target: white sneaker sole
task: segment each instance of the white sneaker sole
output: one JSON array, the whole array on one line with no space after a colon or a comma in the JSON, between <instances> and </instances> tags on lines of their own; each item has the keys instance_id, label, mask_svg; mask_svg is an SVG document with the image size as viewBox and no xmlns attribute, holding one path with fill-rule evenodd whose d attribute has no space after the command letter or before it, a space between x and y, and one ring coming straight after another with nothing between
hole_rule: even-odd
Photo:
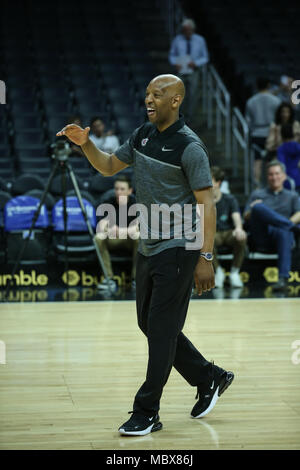
<instances>
[{"instance_id":1,"label":"white sneaker sole","mask_svg":"<svg viewBox=\"0 0 300 470\"><path fill-rule=\"evenodd\" d=\"M208 408L198 415L196 416L191 415L191 417L195 419L203 417L211 411L214 407L219 397L218 393L219 389L219 386L218 386L215 392Z\"/></svg>"},{"instance_id":2,"label":"white sneaker sole","mask_svg":"<svg viewBox=\"0 0 300 470\"><path fill-rule=\"evenodd\" d=\"M97 285L98 290L109 290L109 287L106 285ZM112 291L115 290L115 285L110 285L110 288Z\"/></svg>"},{"instance_id":3,"label":"white sneaker sole","mask_svg":"<svg viewBox=\"0 0 300 470\"><path fill-rule=\"evenodd\" d=\"M242 288L245 286L241 283L242 284L234 283L230 283L230 287L233 288Z\"/></svg>"},{"instance_id":4,"label":"white sneaker sole","mask_svg":"<svg viewBox=\"0 0 300 470\"><path fill-rule=\"evenodd\" d=\"M152 424L147 428L142 431L125 431L124 428L120 428L119 431L120 434L123 435L142 436L158 430L162 429L162 425L159 421L158 423L154 423ZM155 429L152 428L155 426Z\"/></svg>"}]
</instances>

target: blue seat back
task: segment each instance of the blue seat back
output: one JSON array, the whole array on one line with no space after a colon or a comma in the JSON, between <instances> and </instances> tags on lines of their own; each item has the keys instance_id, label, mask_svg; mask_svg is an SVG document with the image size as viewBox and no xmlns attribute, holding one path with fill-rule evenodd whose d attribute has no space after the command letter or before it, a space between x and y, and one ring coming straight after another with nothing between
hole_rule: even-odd
<instances>
[{"instance_id":1,"label":"blue seat back","mask_svg":"<svg viewBox=\"0 0 300 470\"><path fill-rule=\"evenodd\" d=\"M38 207L40 200L34 197L23 195L12 198L9 202L7 202L4 208L4 229L8 232L18 230L25 230L31 227L33 217ZM49 222L47 210L45 205L43 204L38 218L34 227L35 228L46 228L49 226Z\"/></svg>"},{"instance_id":2,"label":"blue seat back","mask_svg":"<svg viewBox=\"0 0 300 470\"><path fill-rule=\"evenodd\" d=\"M84 219L78 200L76 196L70 196L66 198L67 215L68 213L67 222L67 228L68 232L87 232L88 230L87 225ZM54 206L52 212L53 227L54 231L64 231L64 224L63 201L61 198ZM89 220L93 229L97 228L96 227L96 214L95 210L93 206L90 202L83 198L83 201L87 214Z\"/></svg>"}]
</instances>

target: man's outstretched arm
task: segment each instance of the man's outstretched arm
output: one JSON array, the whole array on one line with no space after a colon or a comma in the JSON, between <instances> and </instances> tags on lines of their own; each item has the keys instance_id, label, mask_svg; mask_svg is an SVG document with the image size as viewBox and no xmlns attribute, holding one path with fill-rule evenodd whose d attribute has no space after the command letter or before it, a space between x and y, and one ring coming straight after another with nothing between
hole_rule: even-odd
<instances>
[{"instance_id":1,"label":"man's outstretched arm","mask_svg":"<svg viewBox=\"0 0 300 470\"><path fill-rule=\"evenodd\" d=\"M89 138L90 127L83 129L79 126L75 124L71 124L64 127L61 131L56 134L58 136L65 136L77 145L79 145L93 167L103 175L106 176L111 176L117 173L128 166L127 164L121 161L113 154L109 154L98 149L94 144Z\"/></svg>"}]
</instances>

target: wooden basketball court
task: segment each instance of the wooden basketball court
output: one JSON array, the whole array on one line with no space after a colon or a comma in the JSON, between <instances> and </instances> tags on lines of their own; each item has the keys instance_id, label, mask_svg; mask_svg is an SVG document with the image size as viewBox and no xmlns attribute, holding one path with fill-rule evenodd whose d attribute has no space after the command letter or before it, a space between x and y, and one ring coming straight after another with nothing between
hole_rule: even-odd
<instances>
[{"instance_id":1,"label":"wooden basketball court","mask_svg":"<svg viewBox=\"0 0 300 470\"><path fill-rule=\"evenodd\" d=\"M0 449L108 449L121 450L144 449L149 450L170 449L300 449L300 352L292 347L295 340L300 340L300 299L262 299L256 300L191 300L184 331L206 358L235 373L235 379L231 387L224 393L211 413L199 420L190 419L189 414L195 402L196 389L189 386L174 369L164 391L160 413L163 430L143 437L120 437L117 429L128 418L134 395L145 378L147 355L147 341L136 325L135 301L110 302L22 303L1 304L0 339L6 346L6 364L0 364Z\"/></svg>"}]
</instances>

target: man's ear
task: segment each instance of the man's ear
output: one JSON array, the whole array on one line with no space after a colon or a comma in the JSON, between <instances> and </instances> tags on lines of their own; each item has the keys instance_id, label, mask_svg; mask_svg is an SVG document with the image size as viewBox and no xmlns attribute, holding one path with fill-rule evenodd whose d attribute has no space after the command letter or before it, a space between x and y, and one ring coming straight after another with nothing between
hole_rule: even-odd
<instances>
[{"instance_id":1,"label":"man's ear","mask_svg":"<svg viewBox=\"0 0 300 470\"><path fill-rule=\"evenodd\" d=\"M182 96L180 95L175 95L172 99L172 104L174 108L178 108L181 105L182 101Z\"/></svg>"}]
</instances>

